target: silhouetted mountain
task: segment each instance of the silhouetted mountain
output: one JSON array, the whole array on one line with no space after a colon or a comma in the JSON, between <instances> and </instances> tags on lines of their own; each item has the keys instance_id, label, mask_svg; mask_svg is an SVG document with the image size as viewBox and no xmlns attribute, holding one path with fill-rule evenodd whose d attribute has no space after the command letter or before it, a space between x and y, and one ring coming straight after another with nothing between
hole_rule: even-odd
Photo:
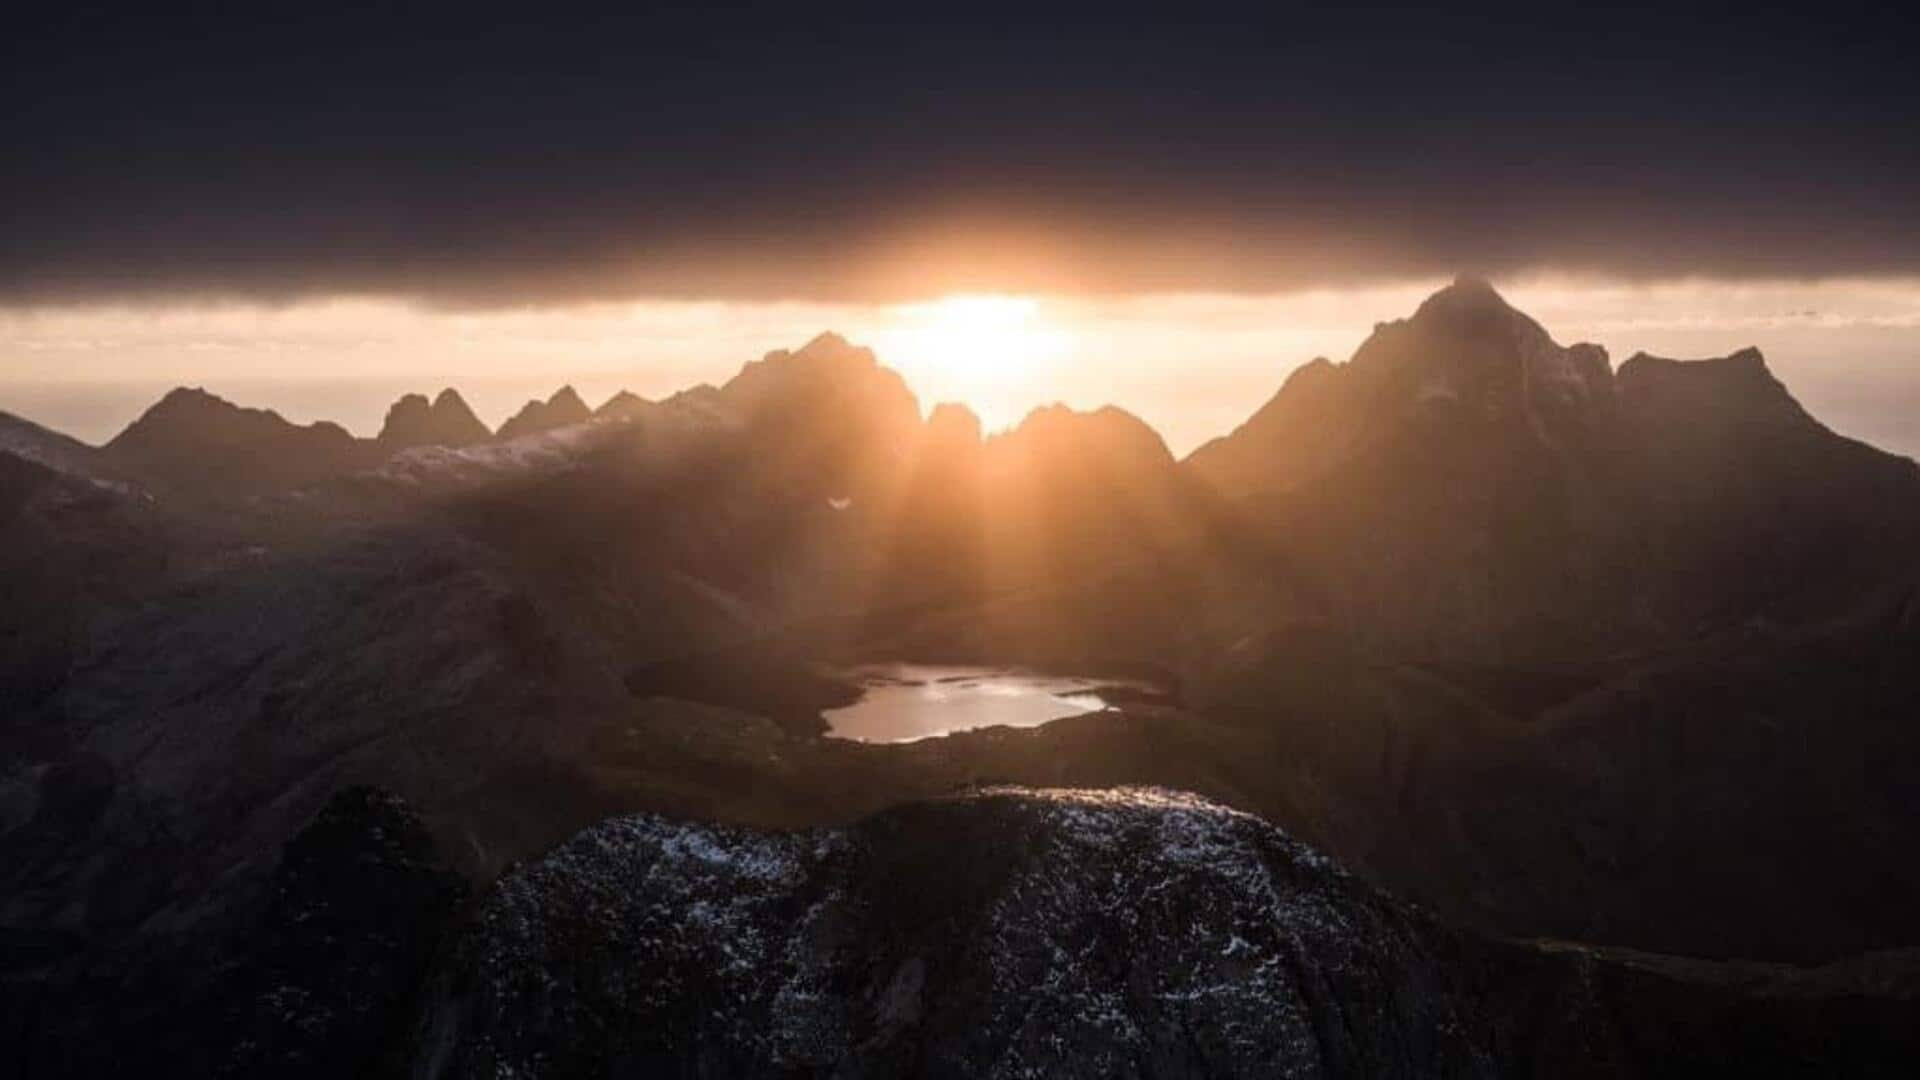
<instances>
[{"instance_id":1,"label":"silhouetted mountain","mask_svg":"<svg viewBox=\"0 0 1920 1080\"><path fill-rule=\"evenodd\" d=\"M843 496L880 481L901 462L918 437L921 421L918 399L898 374L880 365L872 350L854 346L835 333L822 333L797 351L777 350L746 366L717 392L716 403L742 425L762 483L787 492L816 492L822 497Z\"/></svg>"},{"instance_id":2,"label":"silhouetted mountain","mask_svg":"<svg viewBox=\"0 0 1920 1080\"><path fill-rule=\"evenodd\" d=\"M1210 442L1192 454L1189 464L1222 491L1232 495L1291 490L1403 436L1407 427L1454 417L1478 439L1507 438L1527 443L1546 453L1579 454L1610 420L1613 391L1605 350L1593 345L1558 346L1536 322L1511 307L1484 281L1464 277L1427 299L1410 319L1381 324L1345 366L1317 360L1296 371L1276 396L1230 436Z\"/></svg>"},{"instance_id":3,"label":"silhouetted mountain","mask_svg":"<svg viewBox=\"0 0 1920 1080\"><path fill-rule=\"evenodd\" d=\"M503 424L497 433L497 438L507 440L587 422L593 414L571 386L563 386L544 402L533 400L526 403L521 410Z\"/></svg>"},{"instance_id":4,"label":"silhouetted mountain","mask_svg":"<svg viewBox=\"0 0 1920 1080\"><path fill-rule=\"evenodd\" d=\"M457 391L446 387L429 403L423 394L407 394L390 407L377 440L383 445L397 450L418 446L461 447L488 440L492 434L474 414Z\"/></svg>"},{"instance_id":5,"label":"silhouetted mountain","mask_svg":"<svg viewBox=\"0 0 1920 1080\"><path fill-rule=\"evenodd\" d=\"M201 389L179 388L169 393L101 449L101 459L166 493L205 499L218 499L301 486L376 464L382 455L376 446L357 440L339 425L324 421L305 426L293 425L272 411L239 407Z\"/></svg>"},{"instance_id":6,"label":"silhouetted mountain","mask_svg":"<svg viewBox=\"0 0 1920 1080\"><path fill-rule=\"evenodd\" d=\"M1081 413L1057 405L1032 411L1016 428L985 443L981 482L988 495L985 527L993 557L1003 563L994 570L1023 585L1059 585L1089 573L1108 572L1129 562L1182 547L1203 533L1209 522L1160 436L1135 416L1112 406Z\"/></svg>"},{"instance_id":7,"label":"silhouetted mountain","mask_svg":"<svg viewBox=\"0 0 1920 1080\"><path fill-rule=\"evenodd\" d=\"M1315 576L1341 620L1367 640L1401 652L1487 663L1551 663L1684 637L1716 622L1758 615L1836 614L1905 566L1920 535L1920 469L1835 435L1804 414L1751 350L1723 360L1685 364L1635 357L1614 376L1598 346L1561 347L1480 281L1463 280L1431 297L1411 319L1381 325L1346 365L1308 364L1242 429L1195 452L1188 466L1222 492L1245 497L1296 566Z\"/></svg>"}]
</instances>

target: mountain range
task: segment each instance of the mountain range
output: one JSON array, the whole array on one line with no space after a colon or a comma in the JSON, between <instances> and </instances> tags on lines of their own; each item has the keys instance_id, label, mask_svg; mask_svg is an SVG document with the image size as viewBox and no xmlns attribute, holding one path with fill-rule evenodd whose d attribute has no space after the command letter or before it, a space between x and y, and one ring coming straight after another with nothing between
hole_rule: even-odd
<instances>
[{"instance_id":1,"label":"mountain range","mask_svg":"<svg viewBox=\"0 0 1920 1080\"><path fill-rule=\"evenodd\" d=\"M1484 282L1463 278L1371 336L1348 361L1305 364L1238 429L1177 460L1150 426L1122 410L1048 407L993 435L964 406L923 404L873 353L830 334L659 402L622 393L595 412L566 387L489 434L453 390L401 398L374 440L177 389L98 449L0 413L0 761L0 997L15 1020L0 1039L33 1076L104 1072L168 1045L189 1072L457 1075L850 1070L862 1074L1064 1068L1053 1030L1076 1062L1165 1061L1158 1074L1266 1074L1296 1060L1328 1074L1568 1075L1571 1060L1545 1051L1573 1031L1614 1063L1807 1064L1838 1031L1866 1065L1913 1053L1896 1022L1916 991L1920 754L1920 466L1831 432L1800 407L1755 350L1688 362L1559 343ZM893 658L1125 674L1162 691L1099 714L893 746L823 739L820 711L858 696L839 669ZM1126 873L1189 853L1208 868L1168 876L1170 912L1140 912L1165 955L1143 974L1047 965L1044 950L1136 932L1105 921L1123 897L1047 891L1113 870L1098 838L1161 837ZM1058 1017L1005 1013L1050 978L1074 983ZM1229 949L1210 983L1140 989L1195 969L1200 947ZM1121 784L1196 792L1107 803L1083 792ZM672 883L650 908L606 907L635 881ZM275 1013L235 989L279 986L307 995ZM720 1005L712 1016L648 995L656 983ZM990 972L941 951L977 947L1011 966ZM634 957L635 983L585 956ZM1223 1011L1162 1006L1205 989ZM113 1046L88 1035L111 1017L130 1034ZM914 882L891 915L881 879ZM964 868L935 866L947 842L969 852ZM951 893L950 913L911 907Z\"/></svg>"}]
</instances>

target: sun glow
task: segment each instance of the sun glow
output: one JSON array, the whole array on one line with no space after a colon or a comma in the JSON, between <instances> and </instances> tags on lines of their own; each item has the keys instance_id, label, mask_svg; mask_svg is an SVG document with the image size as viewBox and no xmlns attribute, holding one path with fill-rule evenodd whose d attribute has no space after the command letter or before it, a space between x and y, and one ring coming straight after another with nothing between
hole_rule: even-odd
<instances>
[{"instance_id":1,"label":"sun glow","mask_svg":"<svg viewBox=\"0 0 1920 1080\"><path fill-rule=\"evenodd\" d=\"M928 405L955 400L973 408L989 431L1010 425L1042 400L1058 366L1073 353L1074 337L1044 316L1040 302L1030 298L996 295L956 295L929 302L903 305L892 310L890 323L875 332L875 348L883 362L900 371Z\"/></svg>"}]
</instances>

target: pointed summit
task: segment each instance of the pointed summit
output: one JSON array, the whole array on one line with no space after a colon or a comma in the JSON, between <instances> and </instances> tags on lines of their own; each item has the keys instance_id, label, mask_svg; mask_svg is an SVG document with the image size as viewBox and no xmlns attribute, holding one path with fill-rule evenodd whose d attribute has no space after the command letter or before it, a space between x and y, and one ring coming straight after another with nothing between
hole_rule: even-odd
<instances>
[{"instance_id":1,"label":"pointed summit","mask_svg":"<svg viewBox=\"0 0 1920 1080\"><path fill-rule=\"evenodd\" d=\"M1462 274L1423 301L1411 318L1401 322L1428 325L1478 323L1491 326L1504 324L1517 334L1545 334L1544 330L1531 318L1511 305L1487 279Z\"/></svg>"},{"instance_id":2,"label":"pointed summit","mask_svg":"<svg viewBox=\"0 0 1920 1080\"><path fill-rule=\"evenodd\" d=\"M1297 370L1274 397L1233 434L1203 446L1190 458L1191 468L1228 494L1289 490L1310 481L1371 446L1393 441L1410 425L1443 419L1456 430L1453 439L1481 440L1545 450L1587 443L1614 409L1613 377L1605 351L1594 345L1561 346L1533 319L1510 305L1486 279L1464 275L1428 297L1410 317L1380 324L1344 366L1317 360Z\"/></svg>"},{"instance_id":3,"label":"pointed summit","mask_svg":"<svg viewBox=\"0 0 1920 1080\"><path fill-rule=\"evenodd\" d=\"M455 390L446 387L430 403L422 394L407 394L390 406L378 439L382 445L397 450L420 446L460 447L484 441L490 437L490 433Z\"/></svg>"},{"instance_id":4,"label":"pointed summit","mask_svg":"<svg viewBox=\"0 0 1920 1080\"><path fill-rule=\"evenodd\" d=\"M1494 305L1511 308L1488 279L1473 274L1461 274L1456 276L1450 284L1434 293L1423 303L1423 307L1437 303L1445 305Z\"/></svg>"},{"instance_id":5,"label":"pointed summit","mask_svg":"<svg viewBox=\"0 0 1920 1080\"><path fill-rule=\"evenodd\" d=\"M826 355L851 352L856 352L871 356L871 350L854 346L843 336L833 331L825 331L818 334L798 351L798 355Z\"/></svg>"},{"instance_id":6,"label":"pointed summit","mask_svg":"<svg viewBox=\"0 0 1920 1080\"><path fill-rule=\"evenodd\" d=\"M629 391L622 389L607 399L593 414L596 419L624 420L638 417L654 406L654 403Z\"/></svg>"},{"instance_id":7,"label":"pointed summit","mask_svg":"<svg viewBox=\"0 0 1920 1080\"><path fill-rule=\"evenodd\" d=\"M1510 305L1487 281L1464 275L1423 302L1411 318L1380 324L1354 355L1347 368L1360 380L1370 409L1388 416L1419 412L1450 405L1489 424L1520 423L1535 429L1543 440L1553 441L1552 428L1589 408L1603 408L1612 398L1611 372L1604 350L1594 345L1560 346L1535 320Z\"/></svg>"},{"instance_id":8,"label":"pointed summit","mask_svg":"<svg viewBox=\"0 0 1920 1080\"><path fill-rule=\"evenodd\" d=\"M572 386L567 385L560 388L545 402L534 400L528 402L518 413L503 424L496 436L502 440L509 440L558 428L588 422L593 414Z\"/></svg>"}]
</instances>

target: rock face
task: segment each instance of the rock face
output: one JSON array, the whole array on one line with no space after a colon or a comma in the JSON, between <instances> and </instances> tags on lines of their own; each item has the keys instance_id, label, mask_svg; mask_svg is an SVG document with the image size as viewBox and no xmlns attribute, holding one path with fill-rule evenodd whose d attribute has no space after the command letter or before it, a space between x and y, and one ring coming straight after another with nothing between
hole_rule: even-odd
<instances>
[{"instance_id":1,"label":"rock face","mask_svg":"<svg viewBox=\"0 0 1920 1080\"><path fill-rule=\"evenodd\" d=\"M382 446L398 450L419 446L440 446L456 448L486 441L491 435L456 390L449 388L442 390L430 403L423 394L407 394L390 406L378 439Z\"/></svg>"},{"instance_id":2,"label":"rock face","mask_svg":"<svg viewBox=\"0 0 1920 1080\"><path fill-rule=\"evenodd\" d=\"M571 386L562 386L546 402L530 401L517 413L501 426L495 436L502 440L509 440L586 422L592 418L592 412Z\"/></svg>"},{"instance_id":3,"label":"rock face","mask_svg":"<svg viewBox=\"0 0 1920 1080\"><path fill-rule=\"evenodd\" d=\"M1266 823L1189 796L1151 790L1059 791L1003 789L887 811L848 830L773 835L643 817L609 820L500 882L434 984L414 1065L415 1077L728 1075L943 1076L1540 1076L1650 1074L1742 1065L1769 1071L1910 1063L1919 1041L1898 1016L1907 1002L1803 988L1805 996L1736 991L1710 967L1684 977L1643 971L1578 952L1552 954L1457 934L1371 890ZM1826 1036L1844 1027L1855 1040L1838 1048Z\"/></svg>"}]
</instances>

